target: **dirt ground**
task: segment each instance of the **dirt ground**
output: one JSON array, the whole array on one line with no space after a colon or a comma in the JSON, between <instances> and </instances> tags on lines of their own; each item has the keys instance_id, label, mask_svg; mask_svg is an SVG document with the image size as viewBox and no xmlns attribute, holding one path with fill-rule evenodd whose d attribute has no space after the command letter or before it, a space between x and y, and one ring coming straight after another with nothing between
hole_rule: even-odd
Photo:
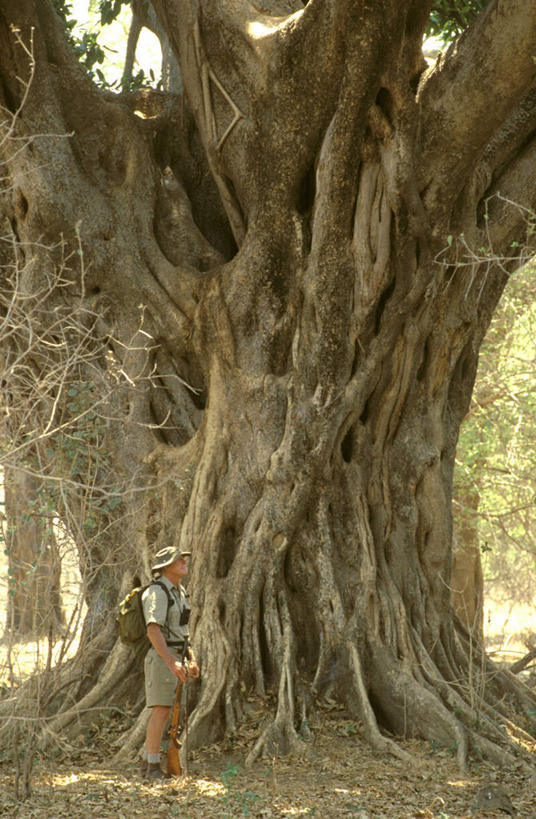
<instances>
[{"instance_id":1,"label":"dirt ground","mask_svg":"<svg viewBox=\"0 0 536 819\"><path fill-rule=\"evenodd\" d=\"M517 769L503 771L488 763L471 761L466 775L459 775L452 751L417 741L404 741L401 746L414 757L411 765L392 757L375 754L362 738L359 724L347 718L343 712L328 705L318 710L312 728L313 738L303 745L303 750L289 757L261 761L247 770L243 763L254 736L245 729L234 741L205 748L189 755L189 775L152 786L143 781L134 762L119 769L109 763L118 728L113 726L75 751L41 761L34 769L31 797L22 802L15 800L13 763L0 763L0 817L35 817L111 817L129 819L133 816L224 819L244 816L272 819L279 817L356 817L360 819L395 819L419 817L423 819L479 819L506 815L505 808L518 818L536 818L536 778ZM492 802L486 801L481 789L492 786Z\"/></svg>"}]
</instances>

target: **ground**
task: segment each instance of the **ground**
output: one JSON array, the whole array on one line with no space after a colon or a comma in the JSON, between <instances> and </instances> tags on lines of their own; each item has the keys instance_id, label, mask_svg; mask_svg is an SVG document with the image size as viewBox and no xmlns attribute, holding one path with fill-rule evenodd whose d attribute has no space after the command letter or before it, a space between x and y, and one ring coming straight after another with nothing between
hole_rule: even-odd
<instances>
[{"instance_id":1,"label":"ground","mask_svg":"<svg viewBox=\"0 0 536 819\"><path fill-rule=\"evenodd\" d=\"M472 763L467 775L460 777L451 751L416 741L402 743L415 759L412 767L391 757L375 755L361 738L359 725L346 717L344 713L326 703L318 710L313 726L313 737L299 756L261 762L248 769L244 767L245 748L250 740L247 729L232 743L205 748L191 755L188 776L150 787L141 780L135 764L116 769L101 758L112 747L114 732L112 728L100 736L97 746L83 745L75 760L72 755L45 760L36 769L33 781L33 796L21 803L14 800L12 765L0 764L0 816L22 818L30 817L111 817L127 819L134 816L194 819L250 816L271 819L277 817L357 817L361 819L393 819L414 817L452 819L506 816L501 810L483 810L477 806L479 791L489 783L499 784L512 805L516 816L531 819L536 818L536 779L512 770L502 771L487 763Z\"/></svg>"}]
</instances>

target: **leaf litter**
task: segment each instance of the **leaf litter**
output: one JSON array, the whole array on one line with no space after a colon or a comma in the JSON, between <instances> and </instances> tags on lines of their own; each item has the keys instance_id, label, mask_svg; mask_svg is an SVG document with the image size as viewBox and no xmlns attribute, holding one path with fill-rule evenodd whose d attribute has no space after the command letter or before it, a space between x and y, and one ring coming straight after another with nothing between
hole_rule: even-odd
<instances>
[{"instance_id":1,"label":"leaf litter","mask_svg":"<svg viewBox=\"0 0 536 819\"><path fill-rule=\"evenodd\" d=\"M410 765L392 757L375 753L362 737L360 725L341 710L320 706L311 722L311 739L291 756L263 760L246 769L244 762L259 726L245 725L234 738L191 752L187 776L150 785L139 776L137 760L120 766L111 764L121 726L114 724L87 739L74 760L66 751L54 758L50 756L37 759L33 775L31 796L22 802L16 802L13 764L0 760L0 816L19 819L77 817L128 819L134 816L192 819L226 819L245 816L272 819L315 816L330 819L349 816L358 819L483 819L508 815L500 808L482 810L478 803L478 793L491 782L505 792L518 819L536 818L536 779L518 770L505 770L487 762L470 761L466 776L459 775L453 750L416 740L400 741L415 761Z\"/></svg>"}]
</instances>

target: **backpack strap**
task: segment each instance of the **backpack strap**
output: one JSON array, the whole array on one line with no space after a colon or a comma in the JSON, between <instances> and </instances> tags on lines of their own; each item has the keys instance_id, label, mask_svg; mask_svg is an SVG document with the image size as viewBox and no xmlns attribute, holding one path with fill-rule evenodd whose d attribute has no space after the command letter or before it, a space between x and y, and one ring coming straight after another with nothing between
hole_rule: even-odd
<instances>
[{"instance_id":1,"label":"backpack strap","mask_svg":"<svg viewBox=\"0 0 536 819\"><path fill-rule=\"evenodd\" d=\"M168 611L171 604L172 606L173 601L171 597L171 595L166 585L162 582L158 580L154 580L148 585L157 585L165 591L167 597L168 603ZM167 617L167 612L166 615Z\"/></svg>"},{"instance_id":2,"label":"backpack strap","mask_svg":"<svg viewBox=\"0 0 536 819\"><path fill-rule=\"evenodd\" d=\"M173 603L173 600L169 591L165 584L158 580L154 580L145 587L148 588L153 585L158 585L162 589L163 589L166 594L167 599L166 622L169 611L169 609Z\"/></svg>"}]
</instances>

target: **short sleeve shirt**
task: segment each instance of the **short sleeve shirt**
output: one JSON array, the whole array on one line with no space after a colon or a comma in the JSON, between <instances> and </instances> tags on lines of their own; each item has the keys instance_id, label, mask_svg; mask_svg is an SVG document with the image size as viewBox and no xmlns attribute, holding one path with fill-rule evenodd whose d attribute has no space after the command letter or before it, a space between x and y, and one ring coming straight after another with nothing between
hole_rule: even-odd
<instances>
[{"instance_id":1,"label":"short sleeve shirt","mask_svg":"<svg viewBox=\"0 0 536 819\"><path fill-rule=\"evenodd\" d=\"M154 582L145 590L142 596L142 605L146 624L155 623L160 626L167 643L183 641L189 636L188 624L184 623L185 612L189 610L189 604L185 590L180 584L177 588L165 577L159 577L158 583ZM169 593L169 598L163 588L159 584L165 585ZM181 626L181 618L184 624Z\"/></svg>"}]
</instances>

